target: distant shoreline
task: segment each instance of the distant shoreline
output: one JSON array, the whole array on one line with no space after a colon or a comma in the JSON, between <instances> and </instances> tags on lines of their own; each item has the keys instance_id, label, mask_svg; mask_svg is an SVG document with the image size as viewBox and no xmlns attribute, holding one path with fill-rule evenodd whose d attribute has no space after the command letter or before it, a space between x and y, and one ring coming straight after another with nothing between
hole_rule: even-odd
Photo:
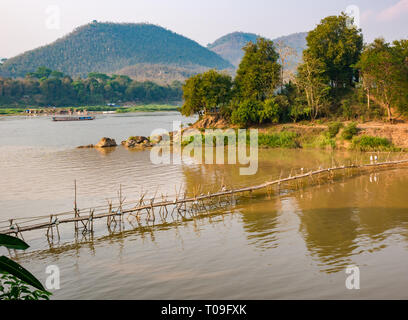
<instances>
[{"instance_id":1,"label":"distant shoreline","mask_svg":"<svg viewBox=\"0 0 408 320\"><path fill-rule=\"evenodd\" d=\"M54 115L65 114L64 111L82 112L85 111L95 114L103 114L103 112L113 112L116 114L126 113L141 112L152 112L175 111L179 111L179 106L175 105L159 104L149 104L151 105L127 106L123 107L101 106L92 106L70 107L57 107L53 108L35 107L30 108L12 107L0 107L0 116L27 115L35 115L39 116L44 115ZM32 113L25 112L30 109Z\"/></svg>"}]
</instances>

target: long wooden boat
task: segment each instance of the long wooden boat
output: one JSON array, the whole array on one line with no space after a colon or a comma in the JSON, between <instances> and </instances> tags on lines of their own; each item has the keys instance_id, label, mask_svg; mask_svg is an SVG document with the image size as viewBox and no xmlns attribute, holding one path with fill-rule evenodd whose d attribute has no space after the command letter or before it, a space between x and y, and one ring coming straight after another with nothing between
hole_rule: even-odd
<instances>
[{"instance_id":1,"label":"long wooden boat","mask_svg":"<svg viewBox=\"0 0 408 320\"><path fill-rule=\"evenodd\" d=\"M82 121L93 120L96 118L93 116L59 116L55 117L52 117L52 120L55 121Z\"/></svg>"}]
</instances>

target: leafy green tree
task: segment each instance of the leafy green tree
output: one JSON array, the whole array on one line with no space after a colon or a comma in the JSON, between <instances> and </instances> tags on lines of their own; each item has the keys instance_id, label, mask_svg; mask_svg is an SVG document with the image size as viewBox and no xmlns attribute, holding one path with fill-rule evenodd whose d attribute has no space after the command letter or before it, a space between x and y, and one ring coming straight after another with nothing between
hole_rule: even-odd
<instances>
[{"instance_id":1,"label":"leafy green tree","mask_svg":"<svg viewBox=\"0 0 408 320\"><path fill-rule=\"evenodd\" d=\"M276 88L280 84L281 78L281 66L278 62L279 56L275 49L273 42L260 37L256 43L249 42L244 48L245 54L239 66L235 80L235 90L237 98L240 100L254 99L262 101L272 96Z\"/></svg>"},{"instance_id":2,"label":"leafy green tree","mask_svg":"<svg viewBox=\"0 0 408 320\"><path fill-rule=\"evenodd\" d=\"M62 72L54 70L54 71L51 72L49 76L49 77L57 79L60 79L64 77L64 74Z\"/></svg>"},{"instance_id":3,"label":"leafy green tree","mask_svg":"<svg viewBox=\"0 0 408 320\"><path fill-rule=\"evenodd\" d=\"M182 114L188 116L201 111L207 112L211 109L218 107L224 107L228 105L232 96L232 78L227 74L220 73L214 70L210 70L202 74L199 74L188 79L183 87L183 95L184 103L181 109Z\"/></svg>"},{"instance_id":4,"label":"leafy green tree","mask_svg":"<svg viewBox=\"0 0 408 320\"><path fill-rule=\"evenodd\" d=\"M108 76L102 73L90 73L88 78L84 79L79 78L74 80L69 76L65 75L61 72L52 70L41 66L36 72L30 73L23 79L5 79L0 77L0 105L21 105L25 107L29 105L45 106L49 105L58 106L87 105L104 104L108 102L114 102L157 103L174 103L182 100L182 84L179 82L175 82L170 85L161 85L151 82L140 82L134 81L127 76L119 75Z\"/></svg>"},{"instance_id":5,"label":"leafy green tree","mask_svg":"<svg viewBox=\"0 0 408 320\"><path fill-rule=\"evenodd\" d=\"M105 83L111 78L107 75L102 73L92 72L88 74L88 78L92 78L97 79L104 83Z\"/></svg>"},{"instance_id":6,"label":"leafy green tree","mask_svg":"<svg viewBox=\"0 0 408 320\"><path fill-rule=\"evenodd\" d=\"M49 79L47 78L51 75L52 71L51 69L44 67L46 66L42 66L38 68L37 71L33 72L27 73L27 76L32 77L39 79Z\"/></svg>"},{"instance_id":7,"label":"leafy green tree","mask_svg":"<svg viewBox=\"0 0 408 320\"><path fill-rule=\"evenodd\" d=\"M331 16L324 18L318 26L314 30L310 31L306 39L308 47L307 51L307 55L311 58L317 59L323 63L325 67L324 73L329 79L332 88L341 88L352 85L357 74L353 66L359 59L363 46L363 37L360 29L349 25L350 18L344 13L338 16Z\"/></svg>"},{"instance_id":8,"label":"leafy green tree","mask_svg":"<svg viewBox=\"0 0 408 320\"><path fill-rule=\"evenodd\" d=\"M374 42L366 47L357 66L360 69L363 85L367 92L368 99L374 101L386 110L388 114L388 120L392 122L392 109L395 108L402 112L408 111L408 42L408 40L396 41L393 46L381 39L376 39Z\"/></svg>"}]
</instances>

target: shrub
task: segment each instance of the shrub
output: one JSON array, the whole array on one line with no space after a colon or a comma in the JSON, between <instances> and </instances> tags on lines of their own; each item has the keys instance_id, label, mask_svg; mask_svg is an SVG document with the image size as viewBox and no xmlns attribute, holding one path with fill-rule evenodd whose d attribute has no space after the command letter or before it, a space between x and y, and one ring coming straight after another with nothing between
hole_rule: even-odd
<instances>
[{"instance_id":1,"label":"shrub","mask_svg":"<svg viewBox=\"0 0 408 320\"><path fill-rule=\"evenodd\" d=\"M391 150L395 149L393 145L388 139L379 137L368 136L364 135L366 136L355 137L352 142L353 146L353 148L363 151L380 151Z\"/></svg>"},{"instance_id":2,"label":"shrub","mask_svg":"<svg viewBox=\"0 0 408 320\"><path fill-rule=\"evenodd\" d=\"M259 114L261 109L262 111L263 107L262 102L255 100L247 100L239 104L238 108L233 111L231 117L231 122L234 124L246 127L247 126L254 123L259 123Z\"/></svg>"},{"instance_id":3,"label":"shrub","mask_svg":"<svg viewBox=\"0 0 408 320\"><path fill-rule=\"evenodd\" d=\"M263 103L263 107L259 112L259 122L262 123L266 122L279 123L281 110L280 111L280 107L278 103L276 103L274 99L268 99Z\"/></svg>"},{"instance_id":4,"label":"shrub","mask_svg":"<svg viewBox=\"0 0 408 320\"><path fill-rule=\"evenodd\" d=\"M358 134L358 130L357 125L356 123L351 123L343 130L342 135L343 139L347 140L351 140L354 136Z\"/></svg>"},{"instance_id":5,"label":"shrub","mask_svg":"<svg viewBox=\"0 0 408 320\"><path fill-rule=\"evenodd\" d=\"M343 126L343 124L339 122L333 122L328 125L328 138L335 138L339 132L340 130Z\"/></svg>"}]
</instances>

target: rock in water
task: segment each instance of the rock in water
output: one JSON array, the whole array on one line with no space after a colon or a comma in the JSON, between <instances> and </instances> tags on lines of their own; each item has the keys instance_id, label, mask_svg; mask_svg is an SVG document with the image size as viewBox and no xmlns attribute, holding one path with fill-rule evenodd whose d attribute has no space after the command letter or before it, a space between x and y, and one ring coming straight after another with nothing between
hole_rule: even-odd
<instances>
[{"instance_id":1,"label":"rock in water","mask_svg":"<svg viewBox=\"0 0 408 320\"><path fill-rule=\"evenodd\" d=\"M134 148L138 147L145 146L148 144L149 144L149 140L147 137L141 136L135 136L131 137L126 141L122 144L126 147L130 148Z\"/></svg>"},{"instance_id":2,"label":"rock in water","mask_svg":"<svg viewBox=\"0 0 408 320\"><path fill-rule=\"evenodd\" d=\"M116 147L117 145L115 140L110 138L104 137L95 145L95 147L100 148Z\"/></svg>"}]
</instances>

